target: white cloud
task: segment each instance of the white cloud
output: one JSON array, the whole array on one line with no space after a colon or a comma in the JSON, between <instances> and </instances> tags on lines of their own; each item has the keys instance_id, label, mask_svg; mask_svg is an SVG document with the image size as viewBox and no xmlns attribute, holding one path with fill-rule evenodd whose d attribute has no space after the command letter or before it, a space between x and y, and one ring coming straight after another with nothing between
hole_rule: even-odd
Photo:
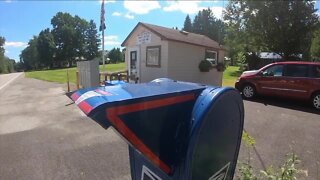
<instances>
[{"instance_id":1,"label":"white cloud","mask_svg":"<svg viewBox=\"0 0 320 180\"><path fill-rule=\"evenodd\" d=\"M105 36L104 39L105 40L104 45L119 45L122 43L118 40L118 36L114 35L108 35L110 36Z\"/></svg>"},{"instance_id":2,"label":"white cloud","mask_svg":"<svg viewBox=\"0 0 320 180\"><path fill-rule=\"evenodd\" d=\"M211 9L215 17L219 19L222 19L222 14L225 9L226 8L220 7L211 7Z\"/></svg>"},{"instance_id":3,"label":"white cloud","mask_svg":"<svg viewBox=\"0 0 320 180\"><path fill-rule=\"evenodd\" d=\"M5 50L5 52L6 54L11 53L7 50Z\"/></svg>"},{"instance_id":4,"label":"white cloud","mask_svg":"<svg viewBox=\"0 0 320 180\"><path fill-rule=\"evenodd\" d=\"M27 43L23 42L5 42L5 47L26 47L27 45Z\"/></svg>"},{"instance_id":5,"label":"white cloud","mask_svg":"<svg viewBox=\"0 0 320 180\"><path fill-rule=\"evenodd\" d=\"M128 13L127 14L126 12L125 17L129 19L134 19L134 16L132 14Z\"/></svg>"},{"instance_id":6,"label":"white cloud","mask_svg":"<svg viewBox=\"0 0 320 180\"><path fill-rule=\"evenodd\" d=\"M5 0L5 3L11 3L13 1L11 0Z\"/></svg>"},{"instance_id":7,"label":"white cloud","mask_svg":"<svg viewBox=\"0 0 320 180\"><path fill-rule=\"evenodd\" d=\"M120 16L123 15L119 12L114 12L113 11L112 16Z\"/></svg>"},{"instance_id":8,"label":"white cloud","mask_svg":"<svg viewBox=\"0 0 320 180\"><path fill-rule=\"evenodd\" d=\"M151 10L155 10L156 9L161 8L161 7L158 1L124 1L124 7L132 13L139 14L148 14Z\"/></svg>"},{"instance_id":9,"label":"white cloud","mask_svg":"<svg viewBox=\"0 0 320 180\"><path fill-rule=\"evenodd\" d=\"M179 11L186 14L194 14L203 9L207 9L208 7L199 6L201 5L199 4L205 2L203 1L173 1L171 2L167 2L167 6L163 7L163 10L168 12ZM225 9L222 7L214 6L209 8L212 10L215 17L221 19L222 15L222 11Z\"/></svg>"},{"instance_id":10,"label":"white cloud","mask_svg":"<svg viewBox=\"0 0 320 180\"><path fill-rule=\"evenodd\" d=\"M134 19L134 15L130 14L130 12L128 12L124 15L123 16L124 17L128 19ZM111 16L122 16L122 15L123 14L119 12L115 12L111 14L113 15Z\"/></svg>"},{"instance_id":11,"label":"white cloud","mask_svg":"<svg viewBox=\"0 0 320 180\"><path fill-rule=\"evenodd\" d=\"M203 7L199 7L199 5L200 1L173 1L171 2L167 2L168 6L164 7L163 6L163 10L168 12L177 11L181 11L182 13L189 14L194 14L198 12L199 10L204 9Z\"/></svg>"},{"instance_id":12,"label":"white cloud","mask_svg":"<svg viewBox=\"0 0 320 180\"><path fill-rule=\"evenodd\" d=\"M103 44L108 45L112 45L116 46L121 45L121 42L117 41L105 41L105 43Z\"/></svg>"},{"instance_id":13,"label":"white cloud","mask_svg":"<svg viewBox=\"0 0 320 180\"><path fill-rule=\"evenodd\" d=\"M105 36L104 39L107 40L117 40L118 38L118 36L114 35L108 35L110 36Z\"/></svg>"}]
</instances>

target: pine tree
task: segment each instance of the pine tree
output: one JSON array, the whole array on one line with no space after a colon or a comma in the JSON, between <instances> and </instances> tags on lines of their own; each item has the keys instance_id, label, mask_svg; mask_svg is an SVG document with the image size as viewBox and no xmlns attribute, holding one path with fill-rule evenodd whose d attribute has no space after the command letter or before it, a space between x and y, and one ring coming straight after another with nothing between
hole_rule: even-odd
<instances>
[{"instance_id":1,"label":"pine tree","mask_svg":"<svg viewBox=\"0 0 320 180\"><path fill-rule=\"evenodd\" d=\"M183 30L188 32L192 32L192 23L190 18L188 14L185 19L184 24Z\"/></svg>"}]
</instances>

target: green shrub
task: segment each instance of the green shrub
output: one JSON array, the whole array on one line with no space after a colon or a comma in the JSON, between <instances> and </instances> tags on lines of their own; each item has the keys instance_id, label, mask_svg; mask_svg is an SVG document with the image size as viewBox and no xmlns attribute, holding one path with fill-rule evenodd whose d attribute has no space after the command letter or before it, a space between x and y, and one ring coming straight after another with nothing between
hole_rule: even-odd
<instances>
[{"instance_id":1,"label":"green shrub","mask_svg":"<svg viewBox=\"0 0 320 180\"><path fill-rule=\"evenodd\" d=\"M274 168L274 166L270 166L265 170L260 170L260 174L256 174L254 169L251 164L251 155L250 150L254 148L256 143L254 138L249 135L246 131L243 131L242 139L248 149L248 159L246 163L238 162L238 175L236 179L241 180L274 180L295 180L297 179L297 175L302 172L301 170L297 168L297 166L300 162L296 154L292 153L286 155L286 159L284 163L279 167L278 168Z\"/></svg>"},{"instance_id":2,"label":"green shrub","mask_svg":"<svg viewBox=\"0 0 320 180\"><path fill-rule=\"evenodd\" d=\"M200 71L203 72L209 72L209 70L213 68L213 67L210 61L206 60L202 60L201 62L200 60L199 67Z\"/></svg>"}]
</instances>

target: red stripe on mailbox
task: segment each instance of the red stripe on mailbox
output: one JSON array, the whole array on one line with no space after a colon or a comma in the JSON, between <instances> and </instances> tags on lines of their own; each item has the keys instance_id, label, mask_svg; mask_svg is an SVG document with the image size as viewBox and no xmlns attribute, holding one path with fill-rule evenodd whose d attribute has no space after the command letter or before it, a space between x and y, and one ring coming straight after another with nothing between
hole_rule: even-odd
<instances>
[{"instance_id":1,"label":"red stripe on mailbox","mask_svg":"<svg viewBox=\"0 0 320 180\"><path fill-rule=\"evenodd\" d=\"M190 101L195 99L195 95L193 94L187 94L189 95L184 95L166 98L158 100L155 100L128 105L113 107L107 109L107 117L114 125L120 132L124 137L128 139L131 144L132 144L141 152L146 156L154 163L159 166L162 170L168 174L172 172L171 168L165 163L149 148L127 127L119 117L120 115L129 113L134 112L157 108L161 107L180 103Z\"/></svg>"},{"instance_id":2,"label":"red stripe on mailbox","mask_svg":"<svg viewBox=\"0 0 320 180\"><path fill-rule=\"evenodd\" d=\"M92 106L85 101L82 101L82 102L77 105L80 107L80 108L86 115L89 114L89 111L90 113L93 108Z\"/></svg>"},{"instance_id":3,"label":"red stripe on mailbox","mask_svg":"<svg viewBox=\"0 0 320 180\"><path fill-rule=\"evenodd\" d=\"M79 97L78 93L74 92L76 93L73 93L71 97L73 101L76 101L80 96Z\"/></svg>"}]
</instances>

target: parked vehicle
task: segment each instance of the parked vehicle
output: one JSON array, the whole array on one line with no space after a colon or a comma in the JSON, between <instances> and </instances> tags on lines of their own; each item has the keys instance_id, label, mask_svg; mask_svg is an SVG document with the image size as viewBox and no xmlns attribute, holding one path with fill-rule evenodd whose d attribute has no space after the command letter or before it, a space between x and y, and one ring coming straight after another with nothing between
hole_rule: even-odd
<instances>
[{"instance_id":1,"label":"parked vehicle","mask_svg":"<svg viewBox=\"0 0 320 180\"><path fill-rule=\"evenodd\" d=\"M300 62L283 62L273 63L268 65L264 67L259 70L249 71L245 71L239 78L235 84L235 87L242 93L243 97L248 99L252 98L258 94L261 95L267 95L285 97L298 99L305 100L309 100L315 108L320 110L320 63L312 62Z\"/></svg>"}]
</instances>

